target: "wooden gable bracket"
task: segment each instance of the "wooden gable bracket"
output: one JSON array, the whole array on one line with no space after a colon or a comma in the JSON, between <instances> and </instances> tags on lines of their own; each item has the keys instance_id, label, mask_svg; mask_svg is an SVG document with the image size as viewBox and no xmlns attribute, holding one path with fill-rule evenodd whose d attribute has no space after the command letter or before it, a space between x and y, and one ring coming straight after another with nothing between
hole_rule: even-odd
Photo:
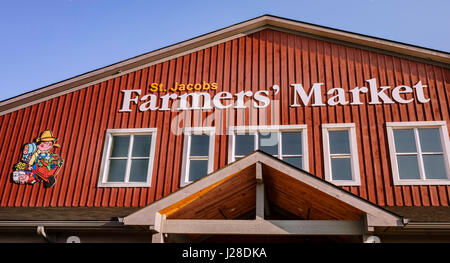
<instances>
[{"instance_id":1,"label":"wooden gable bracket","mask_svg":"<svg viewBox=\"0 0 450 263\"><path fill-rule=\"evenodd\" d=\"M256 165L256 218L260 218L264 219L264 215L265 211L264 209L266 206L267 201L266 200L264 191L264 184L262 174L262 166L260 162L257 162Z\"/></svg>"},{"instance_id":2,"label":"wooden gable bracket","mask_svg":"<svg viewBox=\"0 0 450 263\"><path fill-rule=\"evenodd\" d=\"M176 234L227 235L335 235L369 236L377 227L403 227L403 218L346 191L306 172L289 165L280 160L261 152L257 151L207 176L132 214L124 218L125 225L149 225L151 229L155 231L154 241L164 242L164 235ZM272 168L307 185L346 204L354 207L364 212L360 220L265 220L265 216L270 212L265 192L262 163L266 167ZM256 195L256 218L248 220L218 219L168 219L162 210L192 196L197 193L227 180L248 167L255 167Z\"/></svg>"}]
</instances>

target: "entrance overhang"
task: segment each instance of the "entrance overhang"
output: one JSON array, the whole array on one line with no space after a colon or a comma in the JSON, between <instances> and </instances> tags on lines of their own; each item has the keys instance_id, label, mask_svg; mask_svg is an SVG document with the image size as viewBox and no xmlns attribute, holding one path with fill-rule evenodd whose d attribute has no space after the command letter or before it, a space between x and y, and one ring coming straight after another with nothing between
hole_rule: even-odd
<instances>
[{"instance_id":1,"label":"entrance overhang","mask_svg":"<svg viewBox=\"0 0 450 263\"><path fill-rule=\"evenodd\" d=\"M124 218L124 225L140 225L148 226L160 235L167 234L202 235L273 235L360 236L369 235L375 228L398 227L403 226L403 218L324 180L286 163L263 152L256 151L241 159L228 165L189 185Z\"/></svg>"}]
</instances>

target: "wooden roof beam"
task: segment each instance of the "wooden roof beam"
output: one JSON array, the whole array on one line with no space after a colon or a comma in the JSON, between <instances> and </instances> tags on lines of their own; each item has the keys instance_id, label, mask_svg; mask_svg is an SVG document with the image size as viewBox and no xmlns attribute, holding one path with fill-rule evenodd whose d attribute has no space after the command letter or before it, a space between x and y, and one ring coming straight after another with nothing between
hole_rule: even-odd
<instances>
[{"instance_id":1,"label":"wooden roof beam","mask_svg":"<svg viewBox=\"0 0 450 263\"><path fill-rule=\"evenodd\" d=\"M265 220L258 217L254 220L201 220L179 219L162 219L160 227L162 234L197 234L214 235L218 234L241 235L363 235L362 225L362 221L338 220Z\"/></svg>"}]
</instances>

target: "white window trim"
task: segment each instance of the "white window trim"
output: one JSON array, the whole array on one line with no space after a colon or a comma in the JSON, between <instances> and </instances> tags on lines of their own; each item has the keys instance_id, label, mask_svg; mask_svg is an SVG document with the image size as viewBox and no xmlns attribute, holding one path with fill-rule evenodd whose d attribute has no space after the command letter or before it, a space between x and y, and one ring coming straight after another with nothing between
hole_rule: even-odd
<instances>
[{"instance_id":1,"label":"white window trim","mask_svg":"<svg viewBox=\"0 0 450 263\"><path fill-rule=\"evenodd\" d=\"M323 148L325 178L327 181L331 182L336 185L343 186L360 186L361 184L359 165L357 144L355 123L339 123L337 124L322 124ZM331 163L331 159L329 143L329 135L328 131L338 131L341 130L346 130L349 132L350 154L351 160L352 180L332 180Z\"/></svg>"},{"instance_id":2,"label":"white window trim","mask_svg":"<svg viewBox=\"0 0 450 263\"><path fill-rule=\"evenodd\" d=\"M278 132L278 139L279 143L278 152L279 159L283 160L282 159L282 153L281 132L289 132L302 131L302 156L303 162L302 166L304 171L309 171L308 147L307 132L307 125L301 125L282 125L260 126L230 126L228 129L229 140L228 155L228 163L235 162L235 137L236 133L241 133L245 132L249 133L266 132ZM258 141L257 134L255 137L254 150L257 150L257 139Z\"/></svg>"},{"instance_id":3,"label":"white window trim","mask_svg":"<svg viewBox=\"0 0 450 263\"><path fill-rule=\"evenodd\" d=\"M393 181L394 185L450 185L450 145L446 121L429 121L425 122L390 122L386 123L387 133L391 163ZM418 146L419 164L419 173L422 179L400 179L397 162L397 156L395 148L394 134L393 129L405 129L407 128L411 129L418 128L439 128L441 139L441 143L443 150L447 179L424 179L425 175L424 173L423 160L421 157L421 150ZM415 142L417 144L417 137Z\"/></svg>"},{"instance_id":4,"label":"white window trim","mask_svg":"<svg viewBox=\"0 0 450 263\"><path fill-rule=\"evenodd\" d=\"M97 186L100 187L150 187L152 178L153 166L157 133L157 128L143 128L141 129L109 129L106 131L105 140L100 171L100 174ZM116 135L152 135L151 145L147 178L146 182L107 182L108 175L109 169L109 158L111 154L112 144L112 137ZM130 168L127 164L125 179L129 177ZM133 143L130 141L130 145Z\"/></svg>"},{"instance_id":5,"label":"white window trim","mask_svg":"<svg viewBox=\"0 0 450 263\"><path fill-rule=\"evenodd\" d=\"M207 134L210 136L209 141L208 164L208 174L214 171L214 155L215 133L215 127L187 127L183 129L184 135L183 157L182 166L182 171L180 183L180 188L193 182L189 180L189 173L190 157L191 139L191 135L198 134Z\"/></svg>"}]
</instances>

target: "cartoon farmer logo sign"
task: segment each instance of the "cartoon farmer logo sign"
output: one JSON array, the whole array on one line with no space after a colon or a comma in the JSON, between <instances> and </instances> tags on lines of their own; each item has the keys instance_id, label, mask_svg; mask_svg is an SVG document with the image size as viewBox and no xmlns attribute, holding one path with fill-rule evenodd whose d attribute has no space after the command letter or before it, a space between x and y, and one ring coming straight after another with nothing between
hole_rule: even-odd
<instances>
[{"instance_id":1,"label":"cartoon farmer logo sign","mask_svg":"<svg viewBox=\"0 0 450 263\"><path fill-rule=\"evenodd\" d=\"M14 165L13 177L12 178L15 183L24 184L33 184L39 182L43 182L45 188L52 187L56 182L56 176L63 164L64 160L56 154L51 152L54 147L61 147L56 143L57 138L53 136L52 130L44 130L34 142L31 142L24 145L22 155L20 162Z\"/></svg>"}]
</instances>

